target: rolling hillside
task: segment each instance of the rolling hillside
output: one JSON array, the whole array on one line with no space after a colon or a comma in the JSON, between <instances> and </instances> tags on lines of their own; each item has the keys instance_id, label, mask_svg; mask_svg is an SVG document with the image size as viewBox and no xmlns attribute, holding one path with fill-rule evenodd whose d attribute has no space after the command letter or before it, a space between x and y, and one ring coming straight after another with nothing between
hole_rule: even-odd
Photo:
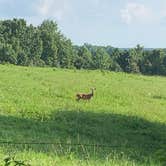
<instances>
[{"instance_id":1,"label":"rolling hillside","mask_svg":"<svg viewBox=\"0 0 166 166\"><path fill-rule=\"evenodd\" d=\"M32 165L101 165L155 165L166 165L166 78L158 76L154 77L121 73L95 71L59 69L55 68L18 67L10 65L0 65L0 157L1 159L0 164L4 164L3 160L5 156L15 156L16 160L26 161ZM90 101L82 101L76 102L75 97L76 93L81 92L89 93L92 86L96 88L94 96Z\"/></svg>"}]
</instances>

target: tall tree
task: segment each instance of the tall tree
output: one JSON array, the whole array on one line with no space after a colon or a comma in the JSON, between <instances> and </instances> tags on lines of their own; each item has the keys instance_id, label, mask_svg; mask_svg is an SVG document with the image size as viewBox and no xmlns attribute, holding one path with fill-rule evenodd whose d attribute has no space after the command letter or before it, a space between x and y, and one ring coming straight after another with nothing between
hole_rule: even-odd
<instances>
[{"instance_id":1,"label":"tall tree","mask_svg":"<svg viewBox=\"0 0 166 166\"><path fill-rule=\"evenodd\" d=\"M78 55L79 57L76 62L77 64L78 65L79 63L79 66L76 67L78 68L91 69L92 67L92 57L91 53L88 49L88 47L87 49L85 45L81 47L80 47L78 51Z\"/></svg>"},{"instance_id":2,"label":"tall tree","mask_svg":"<svg viewBox=\"0 0 166 166\"><path fill-rule=\"evenodd\" d=\"M42 41L42 46L43 50L41 55L41 59L46 63L46 65L54 66L58 66L57 55L58 48L57 48L58 32L59 34L57 26L58 25L54 22L49 20L45 20L39 27L40 33L40 37Z\"/></svg>"},{"instance_id":3,"label":"tall tree","mask_svg":"<svg viewBox=\"0 0 166 166\"><path fill-rule=\"evenodd\" d=\"M98 48L95 53L93 57L94 64L94 68L97 69L102 69L106 70L109 69L110 63L110 57L108 53L102 48Z\"/></svg>"},{"instance_id":4,"label":"tall tree","mask_svg":"<svg viewBox=\"0 0 166 166\"><path fill-rule=\"evenodd\" d=\"M6 63L17 64L17 56L15 52L12 47L12 45L8 44L4 44L0 43L0 63Z\"/></svg>"},{"instance_id":5,"label":"tall tree","mask_svg":"<svg viewBox=\"0 0 166 166\"><path fill-rule=\"evenodd\" d=\"M74 64L74 52L71 41L63 36L62 34L60 37L60 40L58 42L58 62L60 67L65 68L73 68Z\"/></svg>"}]
</instances>

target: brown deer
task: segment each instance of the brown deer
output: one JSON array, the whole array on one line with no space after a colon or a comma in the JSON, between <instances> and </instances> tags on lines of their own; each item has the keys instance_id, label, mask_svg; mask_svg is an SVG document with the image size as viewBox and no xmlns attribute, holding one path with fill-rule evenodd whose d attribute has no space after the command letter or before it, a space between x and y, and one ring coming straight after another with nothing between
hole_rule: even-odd
<instances>
[{"instance_id":1,"label":"brown deer","mask_svg":"<svg viewBox=\"0 0 166 166\"><path fill-rule=\"evenodd\" d=\"M94 90L96 90L96 88L91 88L91 93L87 94L81 93L76 94L76 100L79 101L80 99L85 100L90 100L94 95Z\"/></svg>"}]
</instances>

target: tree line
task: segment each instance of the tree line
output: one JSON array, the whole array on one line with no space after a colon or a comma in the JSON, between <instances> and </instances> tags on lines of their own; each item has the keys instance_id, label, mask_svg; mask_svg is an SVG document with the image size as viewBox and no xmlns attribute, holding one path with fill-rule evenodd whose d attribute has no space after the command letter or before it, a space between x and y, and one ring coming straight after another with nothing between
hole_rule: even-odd
<instances>
[{"instance_id":1,"label":"tree line","mask_svg":"<svg viewBox=\"0 0 166 166\"><path fill-rule=\"evenodd\" d=\"M30 66L47 66L65 68L88 69L96 69L114 71L121 71L131 73L138 73L154 75L166 75L166 49L144 49L142 46L138 45L134 48L129 49L125 49L115 48L111 46L96 46L84 43L84 45L80 46L73 45L70 39L66 38L61 32L58 28L57 23L51 20L47 20L43 21L41 25L38 26L28 25L24 19L15 19L11 20L0 20L0 64L8 63L17 65Z\"/></svg>"}]
</instances>

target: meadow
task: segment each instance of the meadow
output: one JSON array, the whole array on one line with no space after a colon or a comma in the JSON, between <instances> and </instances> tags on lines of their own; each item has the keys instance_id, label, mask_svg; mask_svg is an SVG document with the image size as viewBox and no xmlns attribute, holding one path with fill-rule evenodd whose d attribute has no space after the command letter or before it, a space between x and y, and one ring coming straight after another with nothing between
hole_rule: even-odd
<instances>
[{"instance_id":1,"label":"meadow","mask_svg":"<svg viewBox=\"0 0 166 166\"><path fill-rule=\"evenodd\" d=\"M18 160L24 161L34 166L61 165L83 165L128 166L145 166L149 165L154 166L166 165L166 78L158 76L148 76L110 72L106 71L72 70L54 68L24 67L9 65L0 65L0 165L4 165L4 158L13 156ZM96 88L94 96L90 101L76 101L75 95L79 92L89 93L92 86ZM12 142L17 144L10 144Z\"/></svg>"}]
</instances>

